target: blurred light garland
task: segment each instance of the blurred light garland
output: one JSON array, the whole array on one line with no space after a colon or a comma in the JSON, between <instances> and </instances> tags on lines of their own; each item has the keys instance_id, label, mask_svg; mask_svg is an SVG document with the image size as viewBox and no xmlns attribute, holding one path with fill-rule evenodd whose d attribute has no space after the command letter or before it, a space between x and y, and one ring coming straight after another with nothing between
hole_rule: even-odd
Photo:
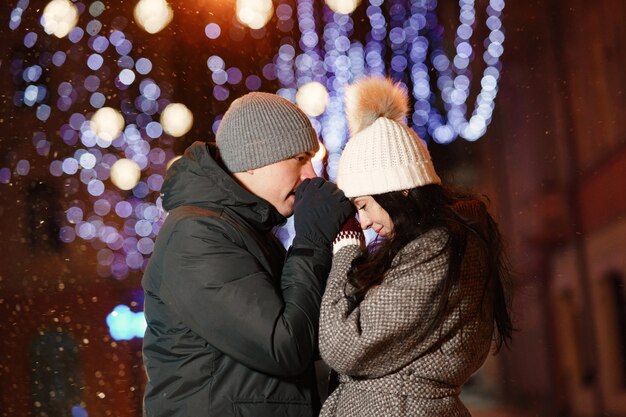
<instances>
[{"instance_id":1,"label":"blurred light garland","mask_svg":"<svg viewBox=\"0 0 626 417\"><path fill-rule=\"evenodd\" d=\"M68 53L62 51L50 52L45 48L35 63L27 63L27 57L16 56L11 61L10 68L16 90L13 102L16 107L35 107L35 117L42 122L47 122L53 112L68 113L58 131L58 139L74 150L68 155L57 151L58 156L48 164L51 176L63 177L64 190L68 198L64 225L60 228L59 239L67 243L74 241L77 237L90 242L97 252L97 274L122 279L132 270L142 270L154 246L154 240L165 215L158 197L155 202L146 202L148 196L161 190L166 163L175 155L154 139L162 139L164 127L158 120L159 115L171 102L162 96L161 87L149 76L153 64L146 56L135 59L132 41L122 29L127 23L126 17L118 16L107 35L101 34L102 24L98 19L105 9L101 2L95 0L88 8L80 2L74 3L79 16L87 12L91 15L84 28L73 26L65 38L55 41L60 43L69 42L71 46ZM72 79L61 80L55 87L41 84L42 74L48 72L52 66L62 68L68 57L85 60L88 74L73 74ZM47 157L56 138L49 138L43 130L32 133L32 143L39 155ZM20 0L11 13L10 30L17 30L29 4L29 0ZM30 167L29 160L20 160L12 171L19 176L29 175ZM38 33L26 32L24 43L25 48L33 48L39 40ZM11 183L11 170L3 167L0 171L0 183ZM125 90L138 83L139 95L133 99ZM119 97L119 106L108 105L104 90L111 97ZM82 188L91 196L88 201L74 197ZM50 95L49 88L58 95L56 102L49 106ZM82 102L92 107L72 112ZM103 57L113 58L113 66Z\"/></svg>"},{"instance_id":2,"label":"blurred light garland","mask_svg":"<svg viewBox=\"0 0 626 417\"><path fill-rule=\"evenodd\" d=\"M472 115L469 120L465 117L472 79L470 67L474 54L470 41L476 25L475 0L460 0L460 24L456 30L455 55L451 60L446 55L443 39L444 31L437 18L437 0L411 0L409 6L402 0L388 1L388 22L382 9L383 0L370 0L366 11L371 28L365 38L365 44L349 39L353 34L353 22L349 15L334 12L324 4L323 11L323 42L321 46L311 40L317 36L313 14L315 0L298 0L298 22L302 36L299 45L302 52L293 59L293 47L289 45L289 59L279 58L281 71L279 92L291 99L294 81L289 71L291 63L296 62L296 85L301 86L301 80L308 81L313 77L307 72L316 60L323 62L330 99L326 112L322 116L321 136L328 150L327 174L334 180L339 155L345 143L347 130L344 120L342 94L344 86L364 74L388 75L408 88L415 99L414 108L409 123L424 141L430 138L439 143L450 143L459 136L469 141L475 141L484 135L491 120L501 67L499 59L503 52L504 34L502 30L501 15L505 5L504 0L489 0L486 23L490 32L486 41L483 59L486 65L480 81L481 86ZM435 68L437 91L432 91L429 68ZM389 48L391 59L387 68L384 57ZM439 95L443 102L443 110L436 109ZM324 74L316 72L315 76L323 80ZM285 89L291 93L284 94Z\"/></svg>"},{"instance_id":3,"label":"blurred light garland","mask_svg":"<svg viewBox=\"0 0 626 417\"><path fill-rule=\"evenodd\" d=\"M469 122L465 116L467 109L466 102L469 96L472 77L470 66L474 56L474 51L469 41L474 31L476 23L474 0L460 0L460 24L457 29L455 43L456 53L453 59L449 60L444 50L443 37L443 28L437 23L436 2L413 1L412 8L413 16L418 16L419 21L425 21L430 36L418 39L413 46L413 65L411 74L416 102L412 120L417 132L423 134L426 126L429 136L439 143L450 143L459 135L466 140L475 141L484 135L491 119L501 66L499 59L503 52L504 34L502 30L501 14L505 4L503 0L491 0L487 9L487 27L491 30L485 42L485 50L483 57L486 67L480 82L482 88L476 99L476 105ZM430 82L427 67L424 63L429 40L431 51L429 63L437 71L437 85L444 103L445 117L438 111L435 105L436 94L425 91Z\"/></svg>"},{"instance_id":4,"label":"blurred light garland","mask_svg":"<svg viewBox=\"0 0 626 417\"><path fill-rule=\"evenodd\" d=\"M130 271L143 269L154 247L154 240L165 217L158 195L164 180L163 174L175 156L171 149L172 136L188 129L169 130L162 117L172 95L171 87L160 85L151 77L153 62L139 53L129 32L125 31L129 16L114 16L103 34L101 18L109 11L100 0L89 4L74 2L79 18L88 12L88 19L78 18L84 25L72 27L64 38L45 41L47 46L35 58L19 55L12 57L8 65L16 91L12 100L16 107L32 108L34 118L45 124L53 113L64 115L62 125L54 135L42 129L32 132L32 144L39 156L49 157L53 142L62 141L72 151L65 154L56 150L49 166L50 175L62 178L68 204L59 238L68 243L78 238L91 242L97 253L99 275L123 279ZM416 102L409 122L422 138L447 144L459 136L471 141L481 137L490 123L500 75L504 36L501 19L504 0L490 0L486 20L489 34L482 57L487 66L483 72L475 107L468 121L465 116L472 78L469 65L475 55L469 42L476 25L474 0L460 0L460 26L456 29L455 56L450 60L444 51L443 30L436 17L437 0L389 0L383 12L383 0L370 0L365 11L370 28L363 42L354 39L354 21L350 15L333 12L325 3L321 6L313 0L294 0L295 8L283 1L275 7L277 29L286 34L272 61L246 75L237 67L228 67L222 56L207 56L207 65L213 85L213 97L219 101L232 100L231 89L241 85L250 91L259 90L265 82L254 72L258 70L265 80L279 80L278 93L294 102L299 91L306 101L307 90L319 97L329 96L325 113L310 117L326 148L326 171L330 179L335 179L339 157L348 136L343 107L343 87L366 74L387 74L408 86ZM242 40L244 30L249 30L251 38L260 39L267 29L245 29L234 19L228 32L214 22L207 22L203 34L213 42L227 33L233 41ZM63 68L69 58L84 60L86 72L49 86L45 81L47 72ZM0 184L10 184L13 176L28 176L33 162L20 158L12 168L0 167ZM42 13L29 7L29 0L19 0L12 10L8 26L13 31L19 30L26 12ZM24 28L23 44L27 51L50 36L42 26ZM433 69L444 106L440 112L436 106L439 93L431 90ZM82 188L90 195L89 200L75 196ZM319 174L324 168L321 155L315 162ZM222 115L217 114L212 127L216 133ZM292 35L297 18L298 40ZM100 127L96 115L100 112L104 119ZM165 0L158 0L162 10L167 5ZM139 95L133 96L131 87L137 87ZM119 103L111 104L111 97L119 98ZM56 51L49 49L57 44L62 46ZM82 102L88 107L74 110Z\"/></svg>"}]
</instances>

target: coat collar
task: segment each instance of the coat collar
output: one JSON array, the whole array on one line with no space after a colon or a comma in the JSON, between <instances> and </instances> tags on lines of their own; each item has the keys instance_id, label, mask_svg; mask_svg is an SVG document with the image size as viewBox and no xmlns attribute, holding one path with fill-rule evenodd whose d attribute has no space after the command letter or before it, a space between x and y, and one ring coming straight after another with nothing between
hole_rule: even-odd
<instances>
[{"instance_id":1,"label":"coat collar","mask_svg":"<svg viewBox=\"0 0 626 417\"><path fill-rule=\"evenodd\" d=\"M182 158L178 160L168 169L162 190L163 206L167 212L181 205L189 205L212 209L227 208L234 212L259 230L267 231L276 226L282 224L287 220L270 203L251 193L238 184L220 163L217 149L214 144L197 141L187 148Z\"/></svg>"}]
</instances>

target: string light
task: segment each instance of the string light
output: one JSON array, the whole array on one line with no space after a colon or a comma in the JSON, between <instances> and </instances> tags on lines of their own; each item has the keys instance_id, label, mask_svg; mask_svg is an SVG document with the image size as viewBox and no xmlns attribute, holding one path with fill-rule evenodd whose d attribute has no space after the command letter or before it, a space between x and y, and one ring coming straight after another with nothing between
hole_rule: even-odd
<instances>
[{"instance_id":1,"label":"string light","mask_svg":"<svg viewBox=\"0 0 626 417\"><path fill-rule=\"evenodd\" d=\"M443 40L443 28L438 22L436 12L437 0L411 0L409 10L405 6L405 2L397 0L389 2L389 23L382 10L382 0L370 0L366 11L371 29L367 34L365 44L350 40L353 21L343 13L333 13L337 8L324 8L323 52L313 48L319 47L314 33L313 0L298 0L299 27L302 35L299 45L303 53L296 56L296 63L303 62L302 68L296 64L296 85L309 82L314 78L310 70L316 61L323 62L330 102L321 118L321 134L329 154L327 172L332 180L336 167L336 161L345 141L346 126L343 120L342 90L344 85L364 74L388 75L407 86L415 99L413 113L408 121L423 140L430 138L440 143L450 143L458 136L470 141L476 140L484 134L491 120L500 72L500 57L503 51L504 34L502 30L501 14L504 8L504 0L489 0L486 24L490 31L483 56L486 66L480 80L481 89L476 98L475 108L469 120L465 117L472 79L470 65L475 55L470 40L476 25L476 15L474 0L460 0L459 25L456 31L455 54L451 59L446 55ZM291 67L291 61L277 60L282 69L279 73L280 93L287 89L290 93L284 95L292 99L293 79L288 71ZM435 69L437 90L431 90L430 67ZM387 69L384 58L387 47L391 49L391 59ZM442 111L437 109L439 95L444 103ZM294 51L289 48L289 60ZM315 74L321 79L323 74Z\"/></svg>"},{"instance_id":2,"label":"string light","mask_svg":"<svg viewBox=\"0 0 626 417\"><path fill-rule=\"evenodd\" d=\"M487 9L487 25L490 30L483 59L487 65L480 82L482 88L476 99L476 106L469 121L465 116L467 109L466 102L469 96L472 76L469 66L474 56L474 52L470 42L476 24L474 0L460 0L460 23L457 29L455 42L456 54L451 61L444 52L443 29L437 22L436 3L416 0L412 3L412 10L417 22L428 22L428 37L419 37L415 39L411 49L413 92L416 101L412 120L416 131L423 137L431 136L438 143L451 143L458 135L471 142L483 136L490 122L496 96L500 65L499 58L503 51L502 44L504 37L500 16L504 7L504 0L491 0ZM429 88L430 82L426 57L426 52L430 46L432 50L429 61L437 74L437 85L444 103L445 117L435 106L436 96Z\"/></svg>"},{"instance_id":3,"label":"string light","mask_svg":"<svg viewBox=\"0 0 626 417\"><path fill-rule=\"evenodd\" d=\"M39 131L32 132L32 145L40 156L54 155L49 162L49 173L62 181L73 220L62 225L59 237L65 243L78 238L89 241L98 251L98 274L123 279L130 271L142 269L165 215L158 193L163 183L165 170L175 156L171 148L173 137L187 132L188 128L177 130L165 121L172 94L171 87L155 82L157 63L143 56L125 31L129 21L128 16L117 16L105 25L99 19L107 9L102 1L92 1L88 6L70 1L83 14L87 9L90 16L82 27L70 23L64 39L56 39L40 31L24 28L17 34L29 5L29 0L18 0L7 24L23 42L23 48L34 51L44 38L50 54L26 54L26 59L14 57L6 62L17 91L11 99L15 105L31 112L37 124L65 118L53 137ZM455 54L449 58L444 52L443 27L437 23L436 0L388 1L382 8L383 0L368 0L365 21L371 27L362 41L354 40L354 23L346 8L335 12L319 0L295 0L296 8L284 2L276 5L277 27L283 37L275 57L252 74L230 66L218 55L207 56L208 75L213 83L213 97L219 101L231 100L232 90L259 90L265 80L279 80L279 94L304 107L323 142L322 150L314 160L316 172L323 174L324 164L329 178L334 179L339 156L348 136L342 100L344 86L365 74L389 75L407 84L415 105L409 122L422 138L446 143L458 136L474 141L483 134L490 121L497 92L504 35L500 16L504 7L504 0L491 0L487 10L489 35L482 58L487 65L482 74L475 108L469 117L465 118L472 77L469 64L476 54L469 43L476 25L474 1L460 0L459 26L456 30ZM246 30L234 19L229 31L208 20L203 29L208 42L242 41L247 31L254 40L265 34L265 29ZM18 158L8 167L0 167L0 184L8 184L32 172L33 160ZM68 57L81 60L86 73L67 80L43 82L49 71L63 71ZM124 159L139 173L128 190L115 187L113 165ZM320 105L328 94L328 106L312 109L301 103L311 101L310 86L320 93ZM58 141L72 151L51 152L52 145ZM152 0L152 4L160 4L171 19L166 0ZM216 132L222 115L216 114L211 128ZM89 193L88 201L75 197L82 189ZM108 114L112 122L100 123L98 114ZM441 93L444 109L436 108ZM289 36L297 25L299 36Z\"/></svg>"}]
</instances>

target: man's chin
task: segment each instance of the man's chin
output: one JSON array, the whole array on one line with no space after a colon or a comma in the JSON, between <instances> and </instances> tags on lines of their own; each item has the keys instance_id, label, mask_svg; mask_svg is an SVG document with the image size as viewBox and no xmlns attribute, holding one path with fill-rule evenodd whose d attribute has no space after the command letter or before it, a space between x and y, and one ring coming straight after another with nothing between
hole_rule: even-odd
<instances>
[{"instance_id":1,"label":"man's chin","mask_svg":"<svg viewBox=\"0 0 626 417\"><path fill-rule=\"evenodd\" d=\"M295 197L293 196L289 196L279 211L279 213L285 217L290 217L294 212L294 201Z\"/></svg>"}]
</instances>

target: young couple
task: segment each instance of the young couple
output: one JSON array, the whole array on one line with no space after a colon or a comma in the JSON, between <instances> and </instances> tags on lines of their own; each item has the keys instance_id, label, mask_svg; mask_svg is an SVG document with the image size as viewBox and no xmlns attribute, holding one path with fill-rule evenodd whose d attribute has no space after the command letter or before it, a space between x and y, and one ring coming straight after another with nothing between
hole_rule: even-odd
<instances>
[{"instance_id":1,"label":"young couple","mask_svg":"<svg viewBox=\"0 0 626 417\"><path fill-rule=\"evenodd\" d=\"M320 146L308 117L289 101L268 93L250 93L232 102L217 131L216 146L195 142L169 170L163 189L163 207L170 212L159 234L154 252L143 279L147 325L143 353L148 379L144 401L144 416L291 417L324 416L469 416L458 396L462 385L483 363L494 339L498 347L512 335L507 300L507 279L497 227L482 201L472 196L453 192L442 185L424 144L403 121L409 107L405 91L385 78L366 78L347 88L346 110L351 136L341 157L336 185L315 176L310 160ZM337 385L321 408L313 363L318 355L337 373ZM271 230L294 213L295 238L287 253ZM362 229L373 228L381 238L365 249Z\"/></svg>"}]
</instances>

